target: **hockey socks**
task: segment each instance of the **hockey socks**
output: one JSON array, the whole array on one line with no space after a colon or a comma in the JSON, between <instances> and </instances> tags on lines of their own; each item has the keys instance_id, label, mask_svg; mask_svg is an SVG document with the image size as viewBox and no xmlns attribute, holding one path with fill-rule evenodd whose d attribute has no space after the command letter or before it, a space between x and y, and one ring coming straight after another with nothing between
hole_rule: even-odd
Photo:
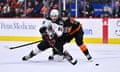
<instances>
[{"instance_id":1,"label":"hockey socks","mask_svg":"<svg viewBox=\"0 0 120 72\"><path fill-rule=\"evenodd\" d=\"M87 58L89 60L93 59L92 58L86 46L86 44L85 46L84 44L80 46L80 48L84 54Z\"/></svg>"},{"instance_id":2,"label":"hockey socks","mask_svg":"<svg viewBox=\"0 0 120 72\"><path fill-rule=\"evenodd\" d=\"M33 50L27 55L22 58L22 60L26 61L27 60L28 60L39 53L41 50L37 48L33 48Z\"/></svg>"}]
</instances>

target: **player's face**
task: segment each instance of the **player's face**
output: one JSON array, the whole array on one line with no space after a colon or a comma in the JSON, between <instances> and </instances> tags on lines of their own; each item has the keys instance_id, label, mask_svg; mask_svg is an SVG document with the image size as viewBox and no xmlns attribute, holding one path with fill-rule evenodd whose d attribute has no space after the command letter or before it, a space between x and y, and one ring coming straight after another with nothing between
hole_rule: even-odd
<instances>
[{"instance_id":1,"label":"player's face","mask_svg":"<svg viewBox=\"0 0 120 72\"><path fill-rule=\"evenodd\" d=\"M62 20L65 21L69 18L67 17L62 17Z\"/></svg>"},{"instance_id":2,"label":"player's face","mask_svg":"<svg viewBox=\"0 0 120 72\"><path fill-rule=\"evenodd\" d=\"M58 18L58 16L51 16L51 19L54 23Z\"/></svg>"}]
</instances>

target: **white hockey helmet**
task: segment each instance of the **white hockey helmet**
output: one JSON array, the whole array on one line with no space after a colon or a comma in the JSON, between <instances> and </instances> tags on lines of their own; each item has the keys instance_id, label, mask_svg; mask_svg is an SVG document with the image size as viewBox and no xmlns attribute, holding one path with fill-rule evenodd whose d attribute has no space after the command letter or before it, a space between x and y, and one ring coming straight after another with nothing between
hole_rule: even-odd
<instances>
[{"instance_id":1,"label":"white hockey helmet","mask_svg":"<svg viewBox=\"0 0 120 72\"><path fill-rule=\"evenodd\" d=\"M52 9L50 12L50 17L58 17L59 15L59 11L56 9Z\"/></svg>"}]
</instances>

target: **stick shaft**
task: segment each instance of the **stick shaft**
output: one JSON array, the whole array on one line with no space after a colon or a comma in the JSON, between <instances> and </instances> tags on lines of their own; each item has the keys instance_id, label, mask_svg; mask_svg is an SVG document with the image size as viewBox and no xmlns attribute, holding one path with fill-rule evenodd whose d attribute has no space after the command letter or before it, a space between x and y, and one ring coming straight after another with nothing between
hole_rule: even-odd
<instances>
[{"instance_id":1,"label":"stick shaft","mask_svg":"<svg viewBox=\"0 0 120 72\"><path fill-rule=\"evenodd\" d=\"M14 49L26 46L34 44L40 42L41 40L37 41L29 43L28 43L21 45L13 47L8 48L10 49Z\"/></svg>"}]
</instances>

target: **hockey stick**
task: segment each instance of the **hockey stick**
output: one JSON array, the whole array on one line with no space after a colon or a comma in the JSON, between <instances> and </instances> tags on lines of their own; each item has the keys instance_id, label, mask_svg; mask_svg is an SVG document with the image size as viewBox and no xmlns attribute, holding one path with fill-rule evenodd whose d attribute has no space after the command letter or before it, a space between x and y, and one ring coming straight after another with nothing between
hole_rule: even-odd
<instances>
[{"instance_id":1,"label":"hockey stick","mask_svg":"<svg viewBox=\"0 0 120 72\"><path fill-rule=\"evenodd\" d=\"M65 53L62 53L62 54L67 60L67 61L73 65L76 65L77 63L77 59L72 59L74 58L70 55L67 55L66 57ZM53 46L52 48L54 49L59 53L61 53L58 49Z\"/></svg>"},{"instance_id":2,"label":"hockey stick","mask_svg":"<svg viewBox=\"0 0 120 72\"><path fill-rule=\"evenodd\" d=\"M15 49L26 46L31 45L42 41L40 39L39 41L35 41L35 42L28 43L21 45L13 47L8 48L10 49Z\"/></svg>"}]
</instances>

